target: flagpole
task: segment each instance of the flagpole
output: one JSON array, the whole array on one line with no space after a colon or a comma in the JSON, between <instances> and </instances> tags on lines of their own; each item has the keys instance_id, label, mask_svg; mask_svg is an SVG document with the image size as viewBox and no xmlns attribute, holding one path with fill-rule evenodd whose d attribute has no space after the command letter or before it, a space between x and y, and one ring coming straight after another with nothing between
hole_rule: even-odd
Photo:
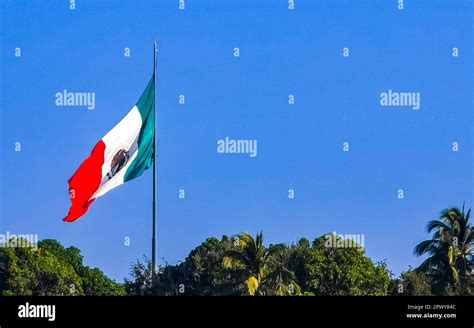
<instances>
[{"instance_id":1,"label":"flagpole","mask_svg":"<svg viewBox=\"0 0 474 328\"><path fill-rule=\"evenodd\" d=\"M156 146L156 121L157 117L156 112L156 68L157 60L156 62L157 52L157 44L155 39L153 44L154 48L153 64L154 70L154 110L155 117L154 126L154 148L153 157L154 155L153 162L153 208L152 213L153 211L152 226L152 278L154 277L156 268L156 155L157 151Z\"/></svg>"}]
</instances>

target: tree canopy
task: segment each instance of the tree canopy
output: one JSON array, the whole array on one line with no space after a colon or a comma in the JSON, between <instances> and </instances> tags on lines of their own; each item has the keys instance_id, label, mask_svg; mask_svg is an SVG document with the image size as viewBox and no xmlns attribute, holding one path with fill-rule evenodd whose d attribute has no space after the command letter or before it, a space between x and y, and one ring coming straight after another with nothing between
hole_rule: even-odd
<instances>
[{"instance_id":1,"label":"tree canopy","mask_svg":"<svg viewBox=\"0 0 474 328\"><path fill-rule=\"evenodd\" d=\"M160 266L155 277L151 282L151 266L150 261L134 263L131 268L131 279L126 281L125 286L129 294L136 295L160 294L165 295L387 295L391 277L384 262L373 264L361 247L339 248L325 246L326 236L317 237L311 245L305 238L295 244L287 245L282 244L265 246L263 242L263 236L260 232L255 238L246 233L231 237L223 236L221 240L209 238L189 254L183 262L177 265Z\"/></svg>"},{"instance_id":2,"label":"tree canopy","mask_svg":"<svg viewBox=\"0 0 474 328\"><path fill-rule=\"evenodd\" d=\"M366 255L363 246L347 238L333 234L327 234L317 237L311 242L305 238L290 244L266 244L263 233L251 234L243 233L229 237L225 235L220 239L213 237L207 239L191 251L184 260L174 265L166 263L153 270L150 261L146 258L131 264L129 277L121 284L110 279L99 269L85 266L80 250L75 247L64 247L57 240L41 240L35 248L23 240L10 240L6 245L0 245L0 296L15 295L236 295L259 296L286 295L290 296L307 295L323 296L328 295L399 295L474 295L474 279L472 272L474 265L474 230L470 222L470 211L463 208L452 207L442 211L439 219L427 222L427 231L432 234L432 238L421 242L413 249L416 256L427 256L419 267L402 272L399 278L393 279L384 261L375 263Z\"/></svg>"},{"instance_id":3,"label":"tree canopy","mask_svg":"<svg viewBox=\"0 0 474 328\"><path fill-rule=\"evenodd\" d=\"M64 248L57 240L43 240L38 243L37 247L0 247L0 295L37 295L41 296L46 295L126 295L123 286L109 279L97 268L90 268L83 265L83 259L79 249L74 247Z\"/></svg>"},{"instance_id":4,"label":"tree canopy","mask_svg":"<svg viewBox=\"0 0 474 328\"><path fill-rule=\"evenodd\" d=\"M441 212L439 219L429 221L427 225L427 233L433 233L432 238L421 242L414 248L414 254L418 256L429 255L416 270L423 273L431 279L433 284L433 290L435 294L454 294L469 295L474 292L472 271L474 267L474 230L470 222L471 209L466 211L463 204L461 209L455 207L447 208Z\"/></svg>"}]
</instances>

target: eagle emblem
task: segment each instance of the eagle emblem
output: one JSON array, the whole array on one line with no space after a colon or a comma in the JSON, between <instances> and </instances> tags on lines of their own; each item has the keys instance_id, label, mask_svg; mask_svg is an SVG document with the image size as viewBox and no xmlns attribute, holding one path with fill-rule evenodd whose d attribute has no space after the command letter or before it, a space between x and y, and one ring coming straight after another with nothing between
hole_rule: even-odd
<instances>
[{"instance_id":1,"label":"eagle emblem","mask_svg":"<svg viewBox=\"0 0 474 328\"><path fill-rule=\"evenodd\" d=\"M128 161L130 156L129 155L128 151L124 149L120 149L114 156L111 163L111 168L109 172L108 171L107 176L109 180L118 172L123 168Z\"/></svg>"}]
</instances>

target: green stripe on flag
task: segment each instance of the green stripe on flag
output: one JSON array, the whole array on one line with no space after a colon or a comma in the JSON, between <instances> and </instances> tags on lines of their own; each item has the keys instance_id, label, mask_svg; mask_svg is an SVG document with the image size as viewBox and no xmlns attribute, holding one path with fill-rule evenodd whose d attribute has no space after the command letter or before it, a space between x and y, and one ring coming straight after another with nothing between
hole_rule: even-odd
<instances>
[{"instance_id":1,"label":"green stripe on flag","mask_svg":"<svg viewBox=\"0 0 474 328\"><path fill-rule=\"evenodd\" d=\"M143 172L153 164L154 156L155 112L154 108L155 104L154 85L154 77L153 75L147 86L136 105L140 113L142 120L142 126L139 134L138 143L138 152L136 157L128 168L125 174L124 179L125 182L140 176Z\"/></svg>"}]
</instances>

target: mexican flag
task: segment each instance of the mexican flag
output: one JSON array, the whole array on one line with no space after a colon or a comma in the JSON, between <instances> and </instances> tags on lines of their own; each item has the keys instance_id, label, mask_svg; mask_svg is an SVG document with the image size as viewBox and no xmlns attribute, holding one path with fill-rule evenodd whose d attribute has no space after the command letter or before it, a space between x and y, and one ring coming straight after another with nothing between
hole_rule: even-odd
<instances>
[{"instance_id":1,"label":"mexican flag","mask_svg":"<svg viewBox=\"0 0 474 328\"><path fill-rule=\"evenodd\" d=\"M93 202L99 197L122 184L139 176L154 163L155 112L155 89L153 76L137 103L123 119L96 144L90 155L80 166L75 173L69 180L69 195L72 203L68 214L62 221L72 222L78 219L86 213Z\"/></svg>"}]
</instances>

